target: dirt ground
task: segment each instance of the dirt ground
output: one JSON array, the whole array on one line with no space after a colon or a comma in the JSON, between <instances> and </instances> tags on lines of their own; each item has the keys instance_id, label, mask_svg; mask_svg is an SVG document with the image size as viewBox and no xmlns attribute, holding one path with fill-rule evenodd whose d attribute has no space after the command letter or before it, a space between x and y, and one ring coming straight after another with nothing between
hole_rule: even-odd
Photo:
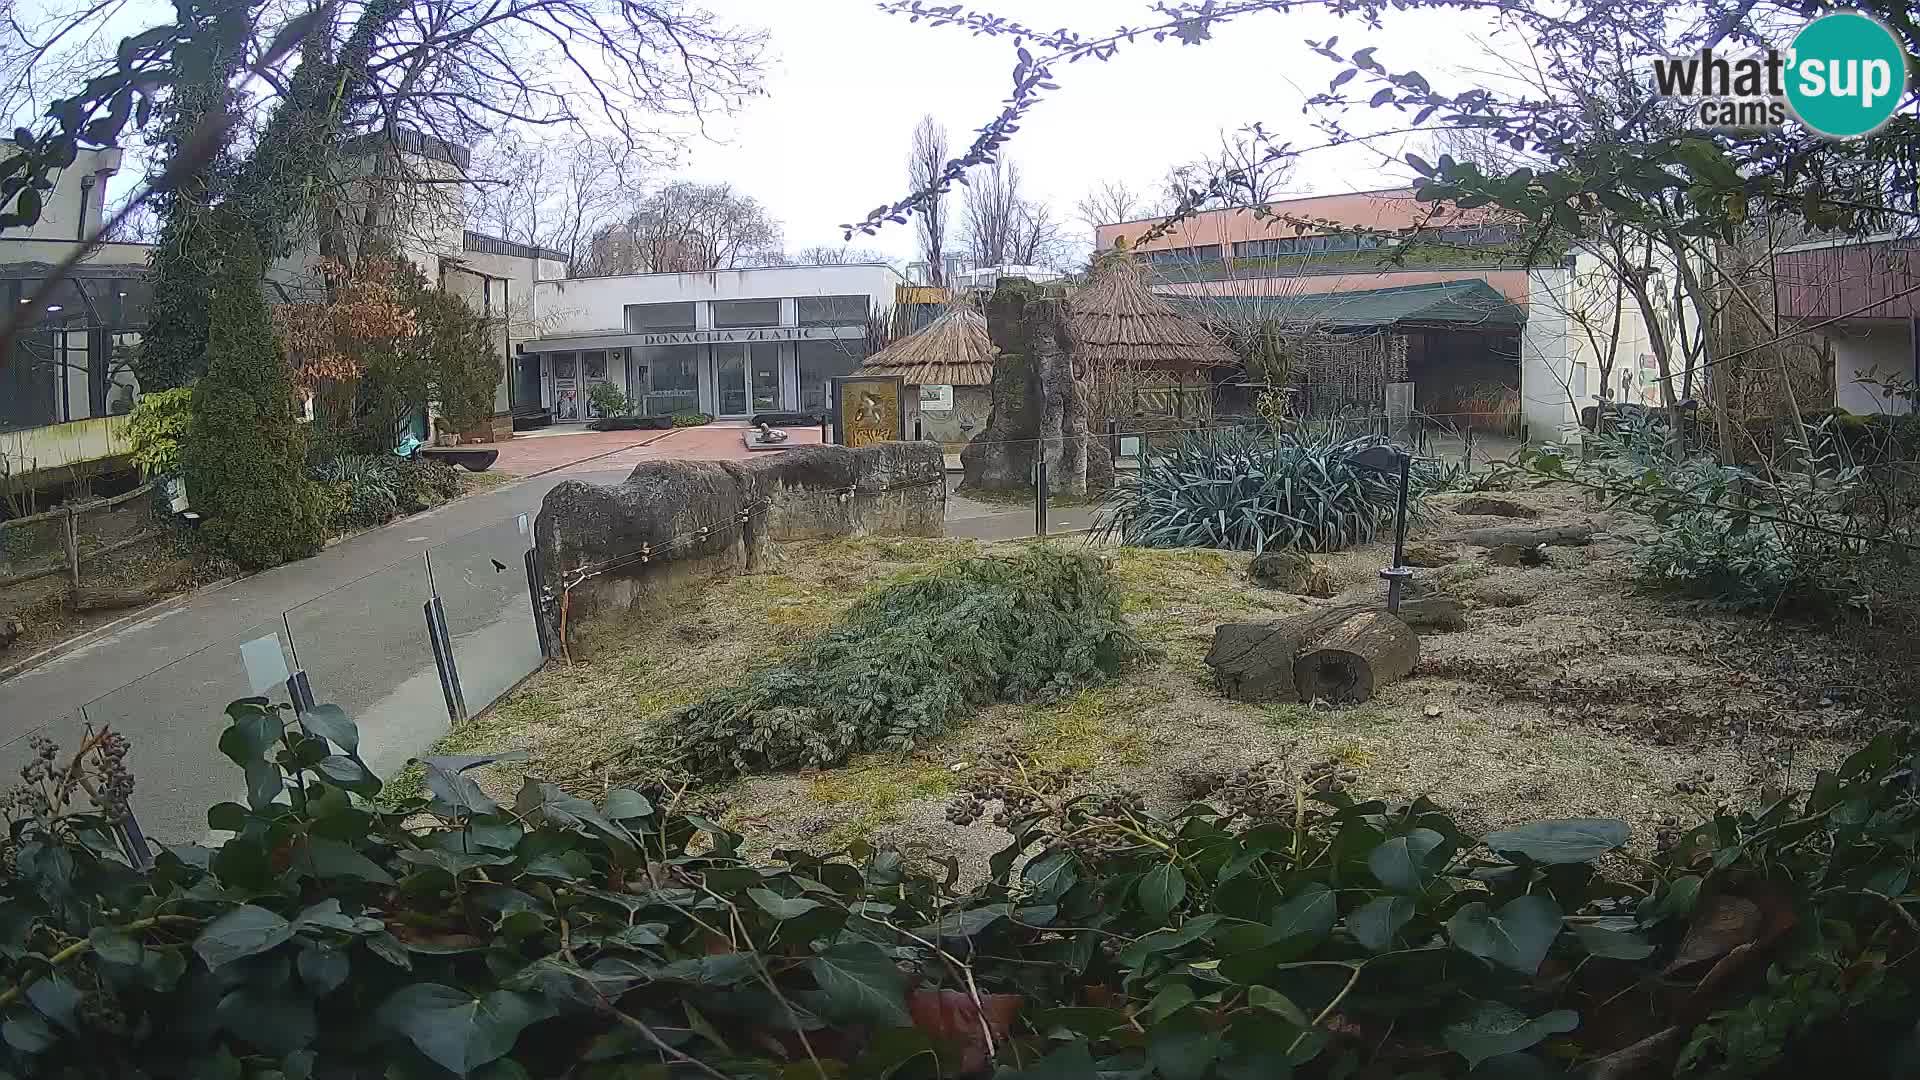
<instances>
[{"instance_id":1,"label":"dirt ground","mask_svg":"<svg viewBox=\"0 0 1920 1080\"><path fill-rule=\"evenodd\" d=\"M1005 746L1085 771L1088 789L1130 788L1165 809L1208 794L1233 769L1265 763L1291 777L1328 758L1342 763L1356 793L1396 799L1426 794L1453 809L1464 828L1489 830L1549 816L1618 816L1634 825L1636 847L1649 848L1665 819L1695 820L1720 803L1758 801L1771 788L1802 783L1860 741L1881 709L1859 656L1823 629L1711 612L1633 587L1628 551L1641 518L1595 511L1568 489L1509 494L1541 512L1536 524L1594 523L1606 531L1591 547L1553 547L1550 567L1504 568L1449 538L1471 527L1517 522L1450 512L1464 496L1436 496L1416 536L1455 560L1417 573L1415 588L1456 595L1470 607L1466 629L1423 635L1420 666L1369 703L1347 709L1241 704L1218 696L1203 660L1217 623L1281 615L1380 592L1388 545L1374 544L1322 558L1343 596L1322 600L1265 589L1247 579L1247 556L1218 552L1101 548L1124 585L1128 617L1162 654L1061 703L995 706L905 758L875 754L823 772L750 777L714 793L727 802L726 820L763 852L778 847L835 848L857 837L960 858L976 871L1003 838L986 824L957 828L943 814L953 788L984 751ZM648 769L633 743L671 710L822 628L864 590L980 550L969 540L866 540L783 544L770 571L715 584L676 608L604 633L577 663L556 663L443 743L441 753L531 750L531 765L489 769L482 785L508 795L523 770L589 794Z\"/></svg>"}]
</instances>

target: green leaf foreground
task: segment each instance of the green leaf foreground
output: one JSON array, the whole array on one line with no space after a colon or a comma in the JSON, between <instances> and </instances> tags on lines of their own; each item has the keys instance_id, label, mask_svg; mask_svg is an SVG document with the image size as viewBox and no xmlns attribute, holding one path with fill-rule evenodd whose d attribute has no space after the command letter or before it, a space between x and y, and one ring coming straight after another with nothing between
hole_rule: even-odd
<instances>
[{"instance_id":1,"label":"green leaf foreground","mask_svg":"<svg viewBox=\"0 0 1920 1080\"><path fill-rule=\"evenodd\" d=\"M1163 818L1127 800L1073 798L1065 778L998 757L969 775L970 798L996 790L1019 796L989 878L962 893L871 847L748 862L737 836L687 808L685 788L663 781L608 791L599 803L530 779L509 808L468 783L488 758L442 758L426 795L382 805L328 778L320 762L352 755L358 733L333 709L305 723L254 699L234 705L223 741L252 791L279 786L284 798L209 811L228 838L219 849L164 848L151 872L132 871L90 813L19 822L0 908L0 1072L54 1075L620 1077L696 1071L690 1061L728 1076L838 1075L903 1077L1136 1075L1181 1078L1349 1075L1417 1053L1428 1076L1548 1076L1598 1059L1673 1022L1660 1005L1729 961L1775 974L1734 991L1661 1045L1699 1069L1829 1049L1831 1024L1899 1024L1911 977L1876 943L1910 933L1907 858L1920 827L1906 784L1912 749L1885 737L1813 781L1814 796L1703 821L1636 879L1609 881L1593 864L1629 841L1625 824L1604 819L1544 821L1470 838L1431 803L1360 802L1339 789L1310 792L1283 821L1256 820L1200 802ZM1797 925L1849 928L1808 939L1786 932ZM1627 1001L1600 1024L1591 1009Z\"/></svg>"}]
</instances>

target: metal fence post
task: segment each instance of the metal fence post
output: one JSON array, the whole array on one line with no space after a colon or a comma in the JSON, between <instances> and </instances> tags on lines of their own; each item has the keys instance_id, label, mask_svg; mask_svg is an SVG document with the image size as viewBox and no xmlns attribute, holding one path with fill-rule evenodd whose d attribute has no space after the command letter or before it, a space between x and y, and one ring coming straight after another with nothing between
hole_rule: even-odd
<instances>
[{"instance_id":1,"label":"metal fence post","mask_svg":"<svg viewBox=\"0 0 1920 1080\"><path fill-rule=\"evenodd\" d=\"M297 668L289 675L286 684L290 700L297 714L303 714L312 711L316 704L312 693L309 679L303 668Z\"/></svg>"},{"instance_id":2,"label":"metal fence post","mask_svg":"<svg viewBox=\"0 0 1920 1080\"><path fill-rule=\"evenodd\" d=\"M65 518L65 545L71 580L71 586L77 601L78 594L81 587L80 558L76 513L72 506L67 506Z\"/></svg>"},{"instance_id":3,"label":"metal fence post","mask_svg":"<svg viewBox=\"0 0 1920 1080\"><path fill-rule=\"evenodd\" d=\"M1117 419L1109 418L1105 424L1110 457L1117 462L1120 455L1120 450Z\"/></svg>"},{"instance_id":4,"label":"metal fence post","mask_svg":"<svg viewBox=\"0 0 1920 1080\"><path fill-rule=\"evenodd\" d=\"M1036 535L1043 537L1047 536L1047 521L1048 487L1044 441L1037 443L1036 470Z\"/></svg>"},{"instance_id":5,"label":"metal fence post","mask_svg":"<svg viewBox=\"0 0 1920 1080\"><path fill-rule=\"evenodd\" d=\"M466 709L445 621L444 609L439 596L433 595L423 605L427 628L451 723L456 725L466 720Z\"/></svg>"},{"instance_id":6,"label":"metal fence post","mask_svg":"<svg viewBox=\"0 0 1920 1080\"><path fill-rule=\"evenodd\" d=\"M543 595L543 588L540 577L537 549L530 548L525 552L524 560L529 590L529 596L537 637L543 658L552 659L553 653Z\"/></svg>"}]
</instances>

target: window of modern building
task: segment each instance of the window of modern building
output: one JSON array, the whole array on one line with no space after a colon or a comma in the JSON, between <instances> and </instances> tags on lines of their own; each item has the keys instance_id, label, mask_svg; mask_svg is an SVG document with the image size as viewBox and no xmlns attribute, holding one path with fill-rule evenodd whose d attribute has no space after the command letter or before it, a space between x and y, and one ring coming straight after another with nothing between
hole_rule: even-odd
<instances>
[{"instance_id":1,"label":"window of modern building","mask_svg":"<svg viewBox=\"0 0 1920 1080\"><path fill-rule=\"evenodd\" d=\"M797 300L799 326L843 326L864 324L868 316L870 300L865 295L843 295L839 296L802 297Z\"/></svg>"},{"instance_id":2,"label":"window of modern building","mask_svg":"<svg viewBox=\"0 0 1920 1080\"><path fill-rule=\"evenodd\" d=\"M829 409L831 400L830 378L852 374L862 358L865 346L860 341L803 341L797 343L798 407L802 412L823 413Z\"/></svg>"},{"instance_id":3,"label":"window of modern building","mask_svg":"<svg viewBox=\"0 0 1920 1080\"><path fill-rule=\"evenodd\" d=\"M713 301L712 306L713 327L718 328L742 328L780 326L780 310L781 302L777 299L752 300Z\"/></svg>"},{"instance_id":4,"label":"window of modern building","mask_svg":"<svg viewBox=\"0 0 1920 1080\"><path fill-rule=\"evenodd\" d=\"M654 346L634 348L630 378L630 397L639 415L660 416L698 409L699 364L706 350L706 346Z\"/></svg>"},{"instance_id":5,"label":"window of modern building","mask_svg":"<svg viewBox=\"0 0 1920 1080\"><path fill-rule=\"evenodd\" d=\"M1149 250L1143 254L1149 264L1165 265L1188 265L1216 260L1220 257L1220 249L1213 245Z\"/></svg>"},{"instance_id":6,"label":"window of modern building","mask_svg":"<svg viewBox=\"0 0 1920 1080\"><path fill-rule=\"evenodd\" d=\"M632 304L624 307L627 330L634 333L661 333L690 331L696 328L695 304L691 302Z\"/></svg>"}]
</instances>

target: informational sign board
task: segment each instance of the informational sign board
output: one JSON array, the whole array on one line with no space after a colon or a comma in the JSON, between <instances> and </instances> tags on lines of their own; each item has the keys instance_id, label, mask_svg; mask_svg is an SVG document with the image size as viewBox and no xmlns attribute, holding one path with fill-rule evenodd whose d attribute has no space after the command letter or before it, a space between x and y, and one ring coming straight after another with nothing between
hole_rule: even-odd
<instances>
[{"instance_id":1,"label":"informational sign board","mask_svg":"<svg viewBox=\"0 0 1920 1080\"><path fill-rule=\"evenodd\" d=\"M904 440L906 388L902 376L841 376L832 378L833 396L832 416L835 440L838 444L856 448L887 441Z\"/></svg>"},{"instance_id":2,"label":"informational sign board","mask_svg":"<svg viewBox=\"0 0 1920 1080\"><path fill-rule=\"evenodd\" d=\"M919 406L922 412L945 412L952 411L954 404L954 394L952 385L920 385L919 390Z\"/></svg>"}]
</instances>

